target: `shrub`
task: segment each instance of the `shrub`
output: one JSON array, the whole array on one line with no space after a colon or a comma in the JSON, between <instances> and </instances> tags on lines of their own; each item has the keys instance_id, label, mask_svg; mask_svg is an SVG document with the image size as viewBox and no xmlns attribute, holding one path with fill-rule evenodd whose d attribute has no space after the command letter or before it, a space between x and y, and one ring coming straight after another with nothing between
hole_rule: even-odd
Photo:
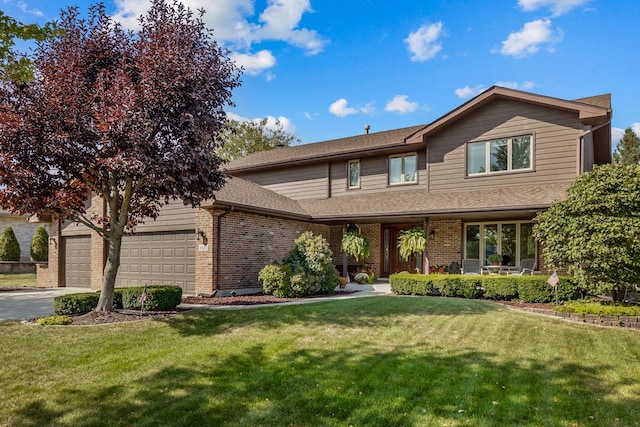
<instances>
[{"instance_id":1,"label":"shrub","mask_svg":"<svg viewBox=\"0 0 640 427\"><path fill-rule=\"evenodd\" d=\"M332 253L326 240L320 235L315 236L308 231L303 233L295 240L292 248L282 262L291 269L290 287L285 286L278 296L287 297L298 297L319 294L332 294L339 283L339 274L332 262Z\"/></svg>"},{"instance_id":2,"label":"shrub","mask_svg":"<svg viewBox=\"0 0 640 427\"><path fill-rule=\"evenodd\" d=\"M0 261L19 261L21 251L20 246L13 230L11 227L7 227L0 236Z\"/></svg>"},{"instance_id":3,"label":"shrub","mask_svg":"<svg viewBox=\"0 0 640 427\"><path fill-rule=\"evenodd\" d=\"M518 280L522 277L504 276L491 276L489 277L482 278L482 285L484 289L484 297L493 300L514 300L518 298Z\"/></svg>"},{"instance_id":4,"label":"shrub","mask_svg":"<svg viewBox=\"0 0 640 427\"><path fill-rule=\"evenodd\" d=\"M271 264L263 267L259 273L258 278L262 286L263 292L266 294L272 294L279 297L290 294L292 293L291 286L291 278L292 274L291 269L288 265Z\"/></svg>"},{"instance_id":5,"label":"shrub","mask_svg":"<svg viewBox=\"0 0 640 427\"><path fill-rule=\"evenodd\" d=\"M358 283L370 282L369 281L369 276L368 274L363 272L359 272L354 276L354 280Z\"/></svg>"},{"instance_id":6,"label":"shrub","mask_svg":"<svg viewBox=\"0 0 640 427\"><path fill-rule=\"evenodd\" d=\"M156 285L146 287L146 292L147 296L145 301L141 303L141 297L145 287L136 287L122 288L121 294L122 296L122 308L128 310L166 311L174 310L181 302L182 296L182 288L175 286L169 286ZM115 305L115 297L114 299L114 307Z\"/></svg>"},{"instance_id":7,"label":"shrub","mask_svg":"<svg viewBox=\"0 0 640 427\"><path fill-rule=\"evenodd\" d=\"M32 261L48 261L48 240L49 236L44 226L41 226L36 229L31 241L30 252L30 256Z\"/></svg>"},{"instance_id":8,"label":"shrub","mask_svg":"<svg viewBox=\"0 0 640 427\"><path fill-rule=\"evenodd\" d=\"M411 274L407 272L395 274L390 275L389 280L391 291L399 295L421 295L430 296L439 295L438 289L435 288L433 284L434 275L415 274Z\"/></svg>"},{"instance_id":9,"label":"shrub","mask_svg":"<svg viewBox=\"0 0 640 427\"><path fill-rule=\"evenodd\" d=\"M72 323L72 319L68 316L64 315L56 315L52 316L38 318L36 321L37 324L42 326L55 325L68 325Z\"/></svg>"},{"instance_id":10,"label":"shrub","mask_svg":"<svg viewBox=\"0 0 640 427\"><path fill-rule=\"evenodd\" d=\"M604 316L640 316L640 306L634 305L627 305L616 303L585 301L574 301L555 307L556 311L581 314L590 314Z\"/></svg>"},{"instance_id":11,"label":"shrub","mask_svg":"<svg viewBox=\"0 0 640 427\"><path fill-rule=\"evenodd\" d=\"M54 298L54 312L58 315L73 315L86 313L92 311L97 305L99 298L99 293L80 293L76 294L71 294L59 296Z\"/></svg>"},{"instance_id":12,"label":"shrub","mask_svg":"<svg viewBox=\"0 0 640 427\"><path fill-rule=\"evenodd\" d=\"M547 278L544 276L524 276L519 278L518 287L518 294L519 298L522 302L533 303L546 303L555 301L556 297L555 289L546 282ZM558 290L557 294L558 300L565 301L578 298L579 294L579 288L575 280L563 277L558 284Z\"/></svg>"}]
</instances>

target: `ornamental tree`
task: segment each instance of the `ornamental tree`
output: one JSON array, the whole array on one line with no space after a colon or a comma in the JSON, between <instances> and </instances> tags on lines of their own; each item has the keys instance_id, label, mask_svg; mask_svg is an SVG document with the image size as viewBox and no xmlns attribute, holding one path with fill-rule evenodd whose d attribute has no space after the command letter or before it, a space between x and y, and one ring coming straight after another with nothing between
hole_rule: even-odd
<instances>
[{"instance_id":1,"label":"ornamental tree","mask_svg":"<svg viewBox=\"0 0 640 427\"><path fill-rule=\"evenodd\" d=\"M627 289L636 287L640 282L640 165L610 164L596 167L590 172L580 177L569 187L567 197L563 200L554 202L546 212L537 215L533 235L542 243L544 258L550 270L568 268L569 272L576 275L585 287L594 292L611 292L613 298L616 302L622 299Z\"/></svg>"},{"instance_id":2,"label":"ornamental tree","mask_svg":"<svg viewBox=\"0 0 640 427\"><path fill-rule=\"evenodd\" d=\"M636 134L631 127L627 127L625 132L612 155L613 163L634 164L640 164L640 139Z\"/></svg>"},{"instance_id":3,"label":"ornamental tree","mask_svg":"<svg viewBox=\"0 0 640 427\"><path fill-rule=\"evenodd\" d=\"M219 147L216 137L226 119L223 107L231 103L231 90L239 85L240 71L211 37L212 31L203 27L202 12L195 15L179 3L154 0L148 13L140 19L140 29L137 33L125 31L106 14L104 4L91 6L88 19L80 19L77 7L62 12L59 25L63 33L56 38L40 42L32 60L37 71L35 80L27 84L12 82L0 84L0 206L17 213L49 213L58 218L80 222L99 234L107 242L107 257L98 311L112 310L114 284L120 262L122 235L147 218L156 218L161 206L173 199L182 199L186 205L197 207L201 201L210 198L224 185L226 177L216 151ZM105 202L104 214L87 215L86 201L96 194Z\"/></svg>"},{"instance_id":4,"label":"ornamental tree","mask_svg":"<svg viewBox=\"0 0 640 427\"><path fill-rule=\"evenodd\" d=\"M218 154L226 160L231 160L251 154L256 152L269 150L279 147L285 147L300 142L300 139L285 130L280 121L276 119L275 126L268 127L268 119L264 118L257 122L253 121L245 121L229 120L220 136L225 143Z\"/></svg>"}]
</instances>

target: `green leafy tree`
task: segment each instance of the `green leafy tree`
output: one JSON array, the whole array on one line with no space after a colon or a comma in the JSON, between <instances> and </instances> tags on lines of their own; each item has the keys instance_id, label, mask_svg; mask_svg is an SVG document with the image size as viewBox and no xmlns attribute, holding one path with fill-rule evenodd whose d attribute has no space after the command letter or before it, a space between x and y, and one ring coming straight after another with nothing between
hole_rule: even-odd
<instances>
[{"instance_id":1,"label":"green leafy tree","mask_svg":"<svg viewBox=\"0 0 640 427\"><path fill-rule=\"evenodd\" d=\"M32 40L40 42L59 34L59 30L56 28L55 23L48 23L43 26L35 24L24 24L7 15L0 11L0 79L7 81L26 82L33 81L34 73L33 63L25 55L18 52L14 49L16 39L25 40Z\"/></svg>"},{"instance_id":2,"label":"green leafy tree","mask_svg":"<svg viewBox=\"0 0 640 427\"><path fill-rule=\"evenodd\" d=\"M613 153L612 157L613 163L626 164L640 164L640 139L636 134L631 127L628 127Z\"/></svg>"},{"instance_id":3,"label":"green leafy tree","mask_svg":"<svg viewBox=\"0 0 640 427\"><path fill-rule=\"evenodd\" d=\"M0 236L0 261L19 261L20 259L21 249L12 227L7 227Z\"/></svg>"},{"instance_id":4,"label":"green leafy tree","mask_svg":"<svg viewBox=\"0 0 640 427\"><path fill-rule=\"evenodd\" d=\"M41 226L36 229L31 241L30 252L31 259L34 261L48 261L48 240L49 236L44 226Z\"/></svg>"},{"instance_id":5,"label":"green leafy tree","mask_svg":"<svg viewBox=\"0 0 640 427\"><path fill-rule=\"evenodd\" d=\"M225 146L218 150L218 155L227 160L232 160L238 158L257 152L293 145L301 140L285 130L280 121L276 121L274 128L267 125L269 119L265 118L257 122L253 121L245 121L229 120L220 136L221 142L222 140Z\"/></svg>"},{"instance_id":6,"label":"green leafy tree","mask_svg":"<svg viewBox=\"0 0 640 427\"><path fill-rule=\"evenodd\" d=\"M224 186L227 176L221 167L223 160L215 153L220 146L217 136L226 121L225 107L231 104L231 91L239 85L240 70L213 38L202 19L203 10L196 15L177 1L153 0L149 11L140 18L140 29L136 33L125 30L107 14L104 4L92 5L87 19L81 18L76 7L63 11L59 23L61 36L41 42L35 52L36 79L22 86L10 81L0 86L0 206L20 214L48 213L60 219L82 223L104 239L107 254L97 311L112 311L116 276L119 268L123 234L147 218L156 218L162 206L177 198L193 208L213 196ZM86 200L89 194L101 197L106 208L104 215L87 214Z\"/></svg>"},{"instance_id":7,"label":"green leafy tree","mask_svg":"<svg viewBox=\"0 0 640 427\"><path fill-rule=\"evenodd\" d=\"M580 177L569 187L567 197L563 200L554 202L546 212L537 215L533 235L542 243L544 258L548 267L555 270L566 269L577 277L585 288L597 293L610 292L614 300L618 301L623 298L626 290L637 286L640 281L640 165L610 164L596 167L590 172Z\"/></svg>"}]
</instances>

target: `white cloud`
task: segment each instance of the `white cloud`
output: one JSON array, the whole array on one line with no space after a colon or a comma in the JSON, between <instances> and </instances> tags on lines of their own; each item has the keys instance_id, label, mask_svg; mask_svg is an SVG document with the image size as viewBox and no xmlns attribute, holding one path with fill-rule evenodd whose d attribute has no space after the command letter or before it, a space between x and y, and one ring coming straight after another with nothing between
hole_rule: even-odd
<instances>
[{"instance_id":1,"label":"white cloud","mask_svg":"<svg viewBox=\"0 0 640 427\"><path fill-rule=\"evenodd\" d=\"M503 41L501 52L502 54L517 57L522 57L536 53L540 49L541 45L551 45L560 41L563 37L561 32L554 34L551 28L552 22L548 19L544 20L537 20L526 23L520 31L512 33L508 36L507 40Z\"/></svg>"},{"instance_id":2,"label":"white cloud","mask_svg":"<svg viewBox=\"0 0 640 427\"><path fill-rule=\"evenodd\" d=\"M329 107L329 111L333 114L339 117L346 117L346 116L358 113L358 110L347 106L348 103L346 99L342 98L332 103Z\"/></svg>"},{"instance_id":3,"label":"white cloud","mask_svg":"<svg viewBox=\"0 0 640 427\"><path fill-rule=\"evenodd\" d=\"M277 124L280 123L281 128L288 132L288 133L295 134L296 128L292 121L288 118L284 116L274 117L276 116L267 116L263 118L256 118L252 119L241 116L232 112L227 112L226 115L229 120L233 120L241 122L250 122L259 123L266 118L267 120L265 128L272 130L277 130L278 128Z\"/></svg>"},{"instance_id":4,"label":"white cloud","mask_svg":"<svg viewBox=\"0 0 640 427\"><path fill-rule=\"evenodd\" d=\"M412 53L411 60L415 62L422 62L433 58L441 50L442 46L439 40L443 32L443 25L441 21L434 24L424 24L416 31L410 33L408 37L404 40L411 55Z\"/></svg>"},{"instance_id":5,"label":"white cloud","mask_svg":"<svg viewBox=\"0 0 640 427\"><path fill-rule=\"evenodd\" d=\"M364 107L360 108L360 111L365 114L368 115L374 115L376 112L375 103L373 102L368 102Z\"/></svg>"},{"instance_id":6,"label":"white cloud","mask_svg":"<svg viewBox=\"0 0 640 427\"><path fill-rule=\"evenodd\" d=\"M499 81L495 83L495 85L507 88L521 90L529 90L533 88L534 87L534 83L530 81L527 81L520 83L512 81Z\"/></svg>"},{"instance_id":7,"label":"white cloud","mask_svg":"<svg viewBox=\"0 0 640 427\"><path fill-rule=\"evenodd\" d=\"M250 56L259 55L251 52L252 44L266 41L283 41L304 50L306 54L313 55L322 51L328 42L314 30L299 27L303 14L313 12L309 0L268 0L267 5L263 11L257 14L254 6L255 0L180 0L183 4L195 13L199 8L206 11L203 19L207 27L214 30L213 37L224 46L229 48L237 54ZM136 30L139 26L138 17L145 15L151 4L151 0L114 0L116 10L113 17L126 28ZM274 59L272 66L276 64ZM261 69L257 68L256 73Z\"/></svg>"},{"instance_id":8,"label":"white cloud","mask_svg":"<svg viewBox=\"0 0 640 427\"><path fill-rule=\"evenodd\" d=\"M44 13L38 9L34 8L30 9L26 2L22 1L18 1L17 5L20 9L22 12L34 15L39 17L43 17Z\"/></svg>"},{"instance_id":9,"label":"white cloud","mask_svg":"<svg viewBox=\"0 0 640 427\"><path fill-rule=\"evenodd\" d=\"M244 54L232 53L230 57L238 66L242 66L247 74L255 75L274 66L276 62L276 59L269 50L262 50L254 54Z\"/></svg>"},{"instance_id":10,"label":"white cloud","mask_svg":"<svg viewBox=\"0 0 640 427\"><path fill-rule=\"evenodd\" d=\"M385 108L385 111L390 112L396 112L402 114L409 113L415 111L419 107L418 103L408 101L408 95L396 95L393 99L389 100Z\"/></svg>"},{"instance_id":11,"label":"white cloud","mask_svg":"<svg viewBox=\"0 0 640 427\"><path fill-rule=\"evenodd\" d=\"M559 16L564 14L581 5L588 3L591 0L519 0L518 3L522 10L529 12L537 10L541 8L550 8L554 16Z\"/></svg>"},{"instance_id":12,"label":"white cloud","mask_svg":"<svg viewBox=\"0 0 640 427\"><path fill-rule=\"evenodd\" d=\"M460 88L458 88L454 91L456 95L460 98L468 98L477 95L486 89L487 88L483 85L477 85L473 87L471 87L467 85L467 86Z\"/></svg>"}]
</instances>

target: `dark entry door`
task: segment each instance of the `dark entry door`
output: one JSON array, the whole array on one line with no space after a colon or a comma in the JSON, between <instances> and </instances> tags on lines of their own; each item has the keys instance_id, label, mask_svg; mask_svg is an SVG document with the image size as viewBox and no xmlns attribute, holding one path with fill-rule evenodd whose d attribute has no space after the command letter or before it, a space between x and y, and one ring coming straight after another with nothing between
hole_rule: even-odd
<instances>
[{"instance_id":1,"label":"dark entry door","mask_svg":"<svg viewBox=\"0 0 640 427\"><path fill-rule=\"evenodd\" d=\"M411 225L395 225L383 226L382 245L383 245L382 252L383 257L381 277L387 277L391 274L405 271L415 273L417 265L415 256L411 256L409 260L404 260L400 255L398 245L398 237L401 231L410 229L417 224L413 224Z\"/></svg>"}]
</instances>

